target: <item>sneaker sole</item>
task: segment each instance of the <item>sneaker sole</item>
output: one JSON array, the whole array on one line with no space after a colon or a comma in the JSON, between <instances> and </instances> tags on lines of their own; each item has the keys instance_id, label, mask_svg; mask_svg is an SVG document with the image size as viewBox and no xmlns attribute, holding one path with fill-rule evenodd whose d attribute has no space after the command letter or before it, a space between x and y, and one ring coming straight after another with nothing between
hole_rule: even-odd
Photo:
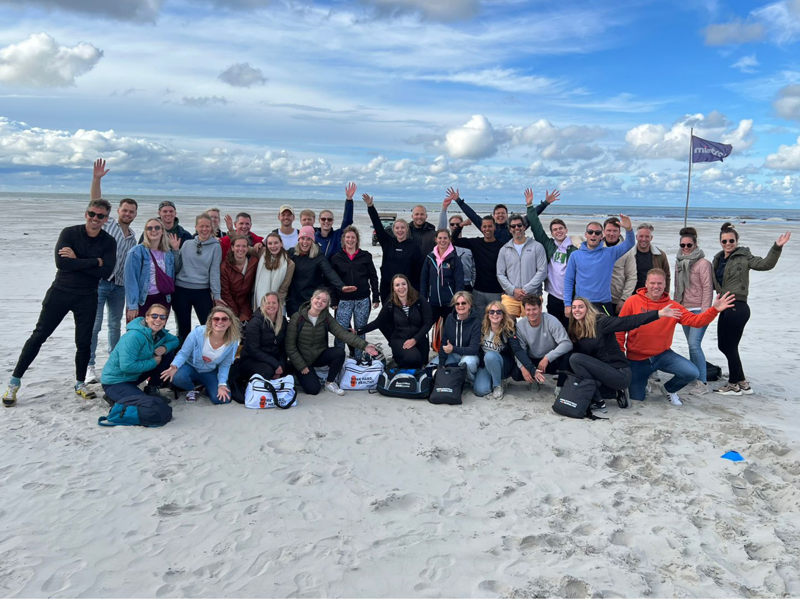
<instances>
[{"instance_id":1,"label":"sneaker sole","mask_svg":"<svg viewBox=\"0 0 800 600\"><path fill-rule=\"evenodd\" d=\"M737 392L735 391L716 391L714 392L720 395L733 396L741 396L743 392L739 391Z\"/></svg>"},{"instance_id":2,"label":"sneaker sole","mask_svg":"<svg viewBox=\"0 0 800 600\"><path fill-rule=\"evenodd\" d=\"M747 390L741 389L740 392L744 395L751 395L754 393L752 389Z\"/></svg>"},{"instance_id":3,"label":"sneaker sole","mask_svg":"<svg viewBox=\"0 0 800 600\"><path fill-rule=\"evenodd\" d=\"M16 402L17 401L11 401L4 399L3 400L3 406L6 408L10 408L15 406Z\"/></svg>"}]
</instances>

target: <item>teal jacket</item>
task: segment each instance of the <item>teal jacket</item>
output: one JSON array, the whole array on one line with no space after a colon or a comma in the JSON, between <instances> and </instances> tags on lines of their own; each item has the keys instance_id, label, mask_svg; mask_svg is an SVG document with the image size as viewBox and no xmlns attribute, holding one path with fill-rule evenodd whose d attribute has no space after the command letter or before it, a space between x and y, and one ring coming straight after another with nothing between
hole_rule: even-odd
<instances>
[{"instance_id":1,"label":"teal jacket","mask_svg":"<svg viewBox=\"0 0 800 600\"><path fill-rule=\"evenodd\" d=\"M162 346L169 352L178 348L180 340L165 329L158 332L154 338L150 328L146 325L144 317L138 317L127 324L127 332L122 336L112 352L102 371L101 382L107 385L134 381L142 374L154 369L157 365L154 358L155 349Z\"/></svg>"}]
</instances>

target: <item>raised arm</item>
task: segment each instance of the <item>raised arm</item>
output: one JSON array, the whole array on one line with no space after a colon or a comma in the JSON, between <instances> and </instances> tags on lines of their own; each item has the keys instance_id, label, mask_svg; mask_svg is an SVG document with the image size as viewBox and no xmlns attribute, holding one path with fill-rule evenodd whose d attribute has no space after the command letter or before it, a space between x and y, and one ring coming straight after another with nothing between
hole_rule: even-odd
<instances>
[{"instance_id":1,"label":"raised arm","mask_svg":"<svg viewBox=\"0 0 800 600\"><path fill-rule=\"evenodd\" d=\"M98 159L94 162L93 169L93 176L90 191L90 200L93 200L102 198L101 185L101 179L110 171L105 168L107 162L103 159Z\"/></svg>"},{"instance_id":2,"label":"raised arm","mask_svg":"<svg viewBox=\"0 0 800 600\"><path fill-rule=\"evenodd\" d=\"M597 330L598 334L603 334L629 331L659 319L660 317L660 311L652 310L643 313L617 317L613 316L605 316L597 319ZM669 310L679 313L680 312L670 308Z\"/></svg>"},{"instance_id":3,"label":"raised arm","mask_svg":"<svg viewBox=\"0 0 800 600\"><path fill-rule=\"evenodd\" d=\"M353 181L346 186L346 198L340 229L343 229L353 224L354 212L354 205L353 198L358 186Z\"/></svg>"},{"instance_id":4,"label":"raised arm","mask_svg":"<svg viewBox=\"0 0 800 600\"><path fill-rule=\"evenodd\" d=\"M539 218L539 211L533 205L533 191L529 188L524 191L527 213L529 224L535 240L544 246L548 261L553 255L557 248L555 241L546 234ZM557 194L556 190L554 193Z\"/></svg>"},{"instance_id":5,"label":"raised arm","mask_svg":"<svg viewBox=\"0 0 800 600\"><path fill-rule=\"evenodd\" d=\"M636 241L631 222L629 217L620 214L620 224L626 231L626 233L624 241L608 249L611 251L615 261L625 254L627 252L634 246Z\"/></svg>"},{"instance_id":6,"label":"raised arm","mask_svg":"<svg viewBox=\"0 0 800 600\"><path fill-rule=\"evenodd\" d=\"M383 225L380 220L377 210L374 206L374 198L367 194L363 194L362 198L367 206L367 211L376 234L376 237L379 243L384 250L392 243L393 238L385 230Z\"/></svg>"},{"instance_id":7,"label":"raised arm","mask_svg":"<svg viewBox=\"0 0 800 600\"><path fill-rule=\"evenodd\" d=\"M464 200L459 197L458 190L454 190L451 187L448 191L448 198L455 194L455 198L453 198L459 207L464 213L470 221L478 227L480 228L481 218Z\"/></svg>"},{"instance_id":8,"label":"raised arm","mask_svg":"<svg viewBox=\"0 0 800 600\"><path fill-rule=\"evenodd\" d=\"M770 270L775 267L782 252L782 248L789 240L791 236L791 232L787 232L780 236L776 242L770 249L766 257L763 258L755 256L750 256L748 259L748 265L752 270L763 271Z\"/></svg>"}]
</instances>

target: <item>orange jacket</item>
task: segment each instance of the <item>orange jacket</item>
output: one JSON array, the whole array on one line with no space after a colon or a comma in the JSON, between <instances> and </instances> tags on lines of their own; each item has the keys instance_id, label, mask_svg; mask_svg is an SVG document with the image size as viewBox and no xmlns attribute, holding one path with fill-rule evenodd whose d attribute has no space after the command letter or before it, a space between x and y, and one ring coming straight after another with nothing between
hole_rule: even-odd
<instances>
[{"instance_id":1,"label":"orange jacket","mask_svg":"<svg viewBox=\"0 0 800 600\"><path fill-rule=\"evenodd\" d=\"M670 349L674 335L674 329L679 324L694 327L702 327L711 323L719 312L712 306L700 314L694 314L678 303L670 299L669 294L665 292L658 301L652 301L647 297L645 288L640 288L637 292L626 300L620 312L620 317L661 309L670 306L681 311L681 319L662 318L628 332L618 332L616 336L622 350L626 352L626 336L627 338L627 359L632 360L643 360L660 354Z\"/></svg>"}]
</instances>

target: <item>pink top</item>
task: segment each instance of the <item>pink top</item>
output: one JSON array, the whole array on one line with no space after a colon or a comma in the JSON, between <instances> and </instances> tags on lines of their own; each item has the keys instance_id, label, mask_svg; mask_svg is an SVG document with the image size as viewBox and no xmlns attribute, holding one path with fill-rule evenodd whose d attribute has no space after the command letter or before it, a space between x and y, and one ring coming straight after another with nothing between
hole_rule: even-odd
<instances>
[{"instance_id":1,"label":"pink top","mask_svg":"<svg viewBox=\"0 0 800 600\"><path fill-rule=\"evenodd\" d=\"M351 254L344 249L343 249L346 254L351 261L356 257L359 252L359 250L358 248L354 254Z\"/></svg>"},{"instance_id":2,"label":"pink top","mask_svg":"<svg viewBox=\"0 0 800 600\"><path fill-rule=\"evenodd\" d=\"M708 309L712 304L714 291L712 275L713 268L711 262L705 258L701 258L694 263L691 268L689 285L684 291L684 295L682 305L688 309L697 308L704 310Z\"/></svg>"}]
</instances>

